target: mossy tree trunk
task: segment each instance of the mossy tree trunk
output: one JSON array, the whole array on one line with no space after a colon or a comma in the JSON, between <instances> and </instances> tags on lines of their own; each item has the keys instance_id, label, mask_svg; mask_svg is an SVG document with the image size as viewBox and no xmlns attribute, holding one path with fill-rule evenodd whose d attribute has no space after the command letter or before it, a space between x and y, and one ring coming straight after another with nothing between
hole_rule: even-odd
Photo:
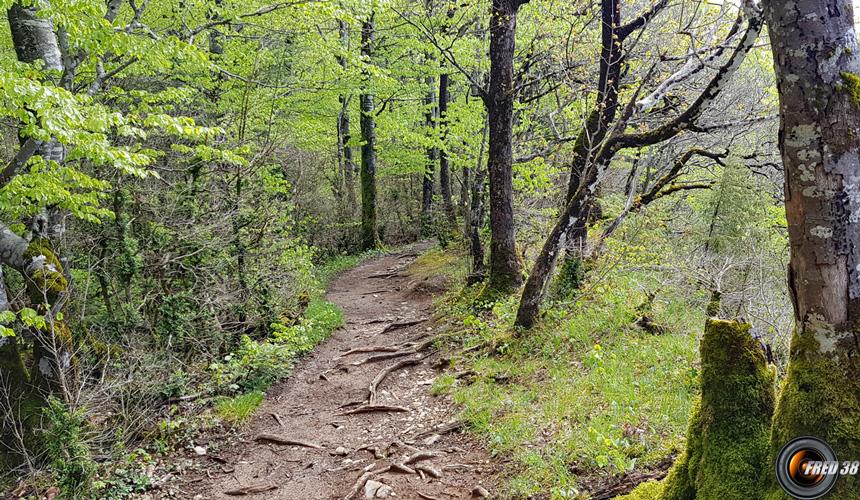
<instances>
[{"instance_id":1,"label":"mossy tree trunk","mask_svg":"<svg viewBox=\"0 0 860 500\"><path fill-rule=\"evenodd\" d=\"M452 196L451 175L448 152L447 154L445 141L447 137L448 124L447 120L448 104L450 99L449 86L449 74L443 72L439 77L439 118L440 134L442 146L439 150L440 193L442 198L446 219L448 226L448 230L456 226L456 214Z\"/></svg>"},{"instance_id":2,"label":"mossy tree trunk","mask_svg":"<svg viewBox=\"0 0 860 500\"><path fill-rule=\"evenodd\" d=\"M361 189L361 248L365 250L376 248L380 246L377 228L377 211L376 200L377 194L376 171L376 136L374 114L374 98L370 88L370 75L364 74L364 87L360 96L360 125L362 136L360 181ZM364 60L369 62L373 54L374 32L374 14L373 13L362 23L361 38L361 53Z\"/></svg>"},{"instance_id":3,"label":"mossy tree trunk","mask_svg":"<svg viewBox=\"0 0 860 500\"><path fill-rule=\"evenodd\" d=\"M841 460L857 460L860 455L860 183L860 70L860 53L855 33L853 3L849 0L784 2L768 0L763 3L772 48L780 100L780 147L785 170L785 194L790 246L789 284L795 311L795 327L788 368L773 423L771 450L775 453L789 440L809 434L827 442ZM841 477L832 493L832 498L856 498L860 489L860 478ZM775 483L771 486L774 496L781 495Z\"/></svg>"},{"instance_id":4,"label":"mossy tree trunk","mask_svg":"<svg viewBox=\"0 0 860 500\"><path fill-rule=\"evenodd\" d=\"M768 460L771 418L774 410L774 368L768 365L764 349L750 334L750 325L731 321L708 319L700 347L701 365L701 395L694 404L688 426L686 448L676 461L665 480L659 483L645 483L621 500L717 500L736 499L753 500L762 498L771 470Z\"/></svg>"},{"instance_id":5,"label":"mossy tree trunk","mask_svg":"<svg viewBox=\"0 0 860 500\"><path fill-rule=\"evenodd\" d=\"M759 499L770 468L767 461L771 419L774 407L774 370L768 366L764 350L749 332L750 325L729 321L712 319L707 321L701 344L701 396L691 413L687 436L687 446L682 456L677 460L665 482L664 500L720 500L730 498Z\"/></svg>"}]
</instances>

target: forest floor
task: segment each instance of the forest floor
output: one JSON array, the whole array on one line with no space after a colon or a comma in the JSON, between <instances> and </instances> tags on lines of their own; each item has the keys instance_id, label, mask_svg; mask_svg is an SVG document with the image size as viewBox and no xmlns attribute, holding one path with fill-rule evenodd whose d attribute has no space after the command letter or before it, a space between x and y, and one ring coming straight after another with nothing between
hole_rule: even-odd
<instances>
[{"instance_id":1,"label":"forest floor","mask_svg":"<svg viewBox=\"0 0 860 500\"><path fill-rule=\"evenodd\" d=\"M297 364L290 378L272 387L254 417L232 436L232 442L199 443L209 451L193 458L196 465L161 491L172 496L190 499L238 498L297 499L364 498L446 499L490 495L498 488L499 465L491 460L486 450L466 434L459 432L458 409L448 396L431 395L431 385L442 369L440 355L429 348L429 341L445 327L432 319L432 299L444 290L445 282L410 275L409 265L431 245L422 243L393 254L372 259L336 277L326 297L343 310L346 324ZM388 357L397 346L412 352L407 356Z\"/></svg>"}]
</instances>

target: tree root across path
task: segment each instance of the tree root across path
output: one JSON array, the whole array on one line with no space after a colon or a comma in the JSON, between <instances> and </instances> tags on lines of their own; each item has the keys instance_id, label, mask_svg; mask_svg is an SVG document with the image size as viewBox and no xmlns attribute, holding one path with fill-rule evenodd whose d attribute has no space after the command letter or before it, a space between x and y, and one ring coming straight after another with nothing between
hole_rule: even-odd
<instances>
[{"instance_id":1,"label":"tree root across path","mask_svg":"<svg viewBox=\"0 0 860 500\"><path fill-rule=\"evenodd\" d=\"M355 500L366 497L427 498L467 498L485 486L494 487L496 466L485 451L464 434L455 433L463 426L450 399L433 395L428 389L444 364L438 349L454 334L433 320L430 294L413 294L406 260L394 256L382 256L336 278L328 298L344 311L344 325L295 366L291 377L271 388L257 414L235 435L210 440L209 445L223 460L194 458L202 468L195 479L177 484L179 498L347 498ZM384 279L367 279L369 275L389 275Z\"/></svg>"}]
</instances>

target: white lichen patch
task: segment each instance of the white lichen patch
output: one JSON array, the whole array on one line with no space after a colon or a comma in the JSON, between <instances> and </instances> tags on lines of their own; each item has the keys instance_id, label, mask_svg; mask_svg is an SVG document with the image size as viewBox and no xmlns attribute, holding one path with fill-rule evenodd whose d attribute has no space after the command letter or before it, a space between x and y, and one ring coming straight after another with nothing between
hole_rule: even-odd
<instances>
[{"instance_id":1,"label":"white lichen patch","mask_svg":"<svg viewBox=\"0 0 860 500\"><path fill-rule=\"evenodd\" d=\"M46 357L42 357L38 364L39 370L42 375L46 377L52 377L53 373L50 360Z\"/></svg>"},{"instance_id":2,"label":"white lichen patch","mask_svg":"<svg viewBox=\"0 0 860 500\"><path fill-rule=\"evenodd\" d=\"M815 237L823 239L827 239L833 237L833 232L832 228L823 226L815 226L810 230L810 234Z\"/></svg>"},{"instance_id":3,"label":"white lichen patch","mask_svg":"<svg viewBox=\"0 0 860 500\"><path fill-rule=\"evenodd\" d=\"M817 141L820 136L820 131L818 125L808 124L800 124L792 128L787 134L785 140L785 145L795 148L805 148Z\"/></svg>"}]
</instances>

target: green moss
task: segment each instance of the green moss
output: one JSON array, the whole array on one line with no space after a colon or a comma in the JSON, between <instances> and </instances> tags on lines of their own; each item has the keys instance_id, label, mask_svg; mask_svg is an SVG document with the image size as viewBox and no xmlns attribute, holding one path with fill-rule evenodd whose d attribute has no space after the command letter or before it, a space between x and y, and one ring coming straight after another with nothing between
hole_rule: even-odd
<instances>
[{"instance_id":1,"label":"green moss","mask_svg":"<svg viewBox=\"0 0 860 500\"><path fill-rule=\"evenodd\" d=\"M661 481L650 481L641 484L628 494L616 498L616 500L652 500L661 498L664 493L665 484Z\"/></svg>"},{"instance_id":2,"label":"green moss","mask_svg":"<svg viewBox=\"0 0 860 500\"><path fill-rule=\"evenodd\" d=\"M774 371L768 366L762 349L749 333L749 326L734 321L707 320L701 347L702 371L702 394L700 400L691 413L688 431L686 450L676 462L665 481L665 489L661 498L668 500L701 500L735 498L753 499L761 497L765 482L763 478L769 477L768 457L770 426L774 403Z\"/></svg>"},{"instance_id":3,"label":"green moss","mask_svg":"<svg viewBox=\"0 0 860 500\"><path fill-rule=\"evenodd\" d=\"M66 290L69 284L63 273L63 266L53 251L53 247L46 238L36 238L29 245L24 254L25 258L28 262L35 258L44 257L45 261L43 265L30 273L28 288L30 297L34 304L42 304L47 297L47 303L52 303L57 299L58 295Z\"/></svg>"},{"instance_id":4,"label":"green moss","mask_svg":"<svg viewBox=\"0 0 860 500\"><path fill-rule=\"evenodd\" d=\"M850 349L822 354L812 326L806 324L807 332L793 335L791 350L791 360L781 392L773 423L771 461L788 441L797 437L809 435L822 439L830 445L838 457L853 460L860 457L860 392L860 357L848 356ZM831 494L831 498L857 498L860 490L860 478L847 476L840 478ZM772 480L768 498L786 498L776 482Z\"/></svg>"},{"instance_id":5,"label":"green moss","mask_svg":"<svg viewBox=\"0 0 860 500\"><path fill-rule=\"evenodd\" d=\"M852 101L860 108L860 75L849 72L841 72L841 76L844 86L844 90L848 92Z\"/></svg>"}]
</instances>

